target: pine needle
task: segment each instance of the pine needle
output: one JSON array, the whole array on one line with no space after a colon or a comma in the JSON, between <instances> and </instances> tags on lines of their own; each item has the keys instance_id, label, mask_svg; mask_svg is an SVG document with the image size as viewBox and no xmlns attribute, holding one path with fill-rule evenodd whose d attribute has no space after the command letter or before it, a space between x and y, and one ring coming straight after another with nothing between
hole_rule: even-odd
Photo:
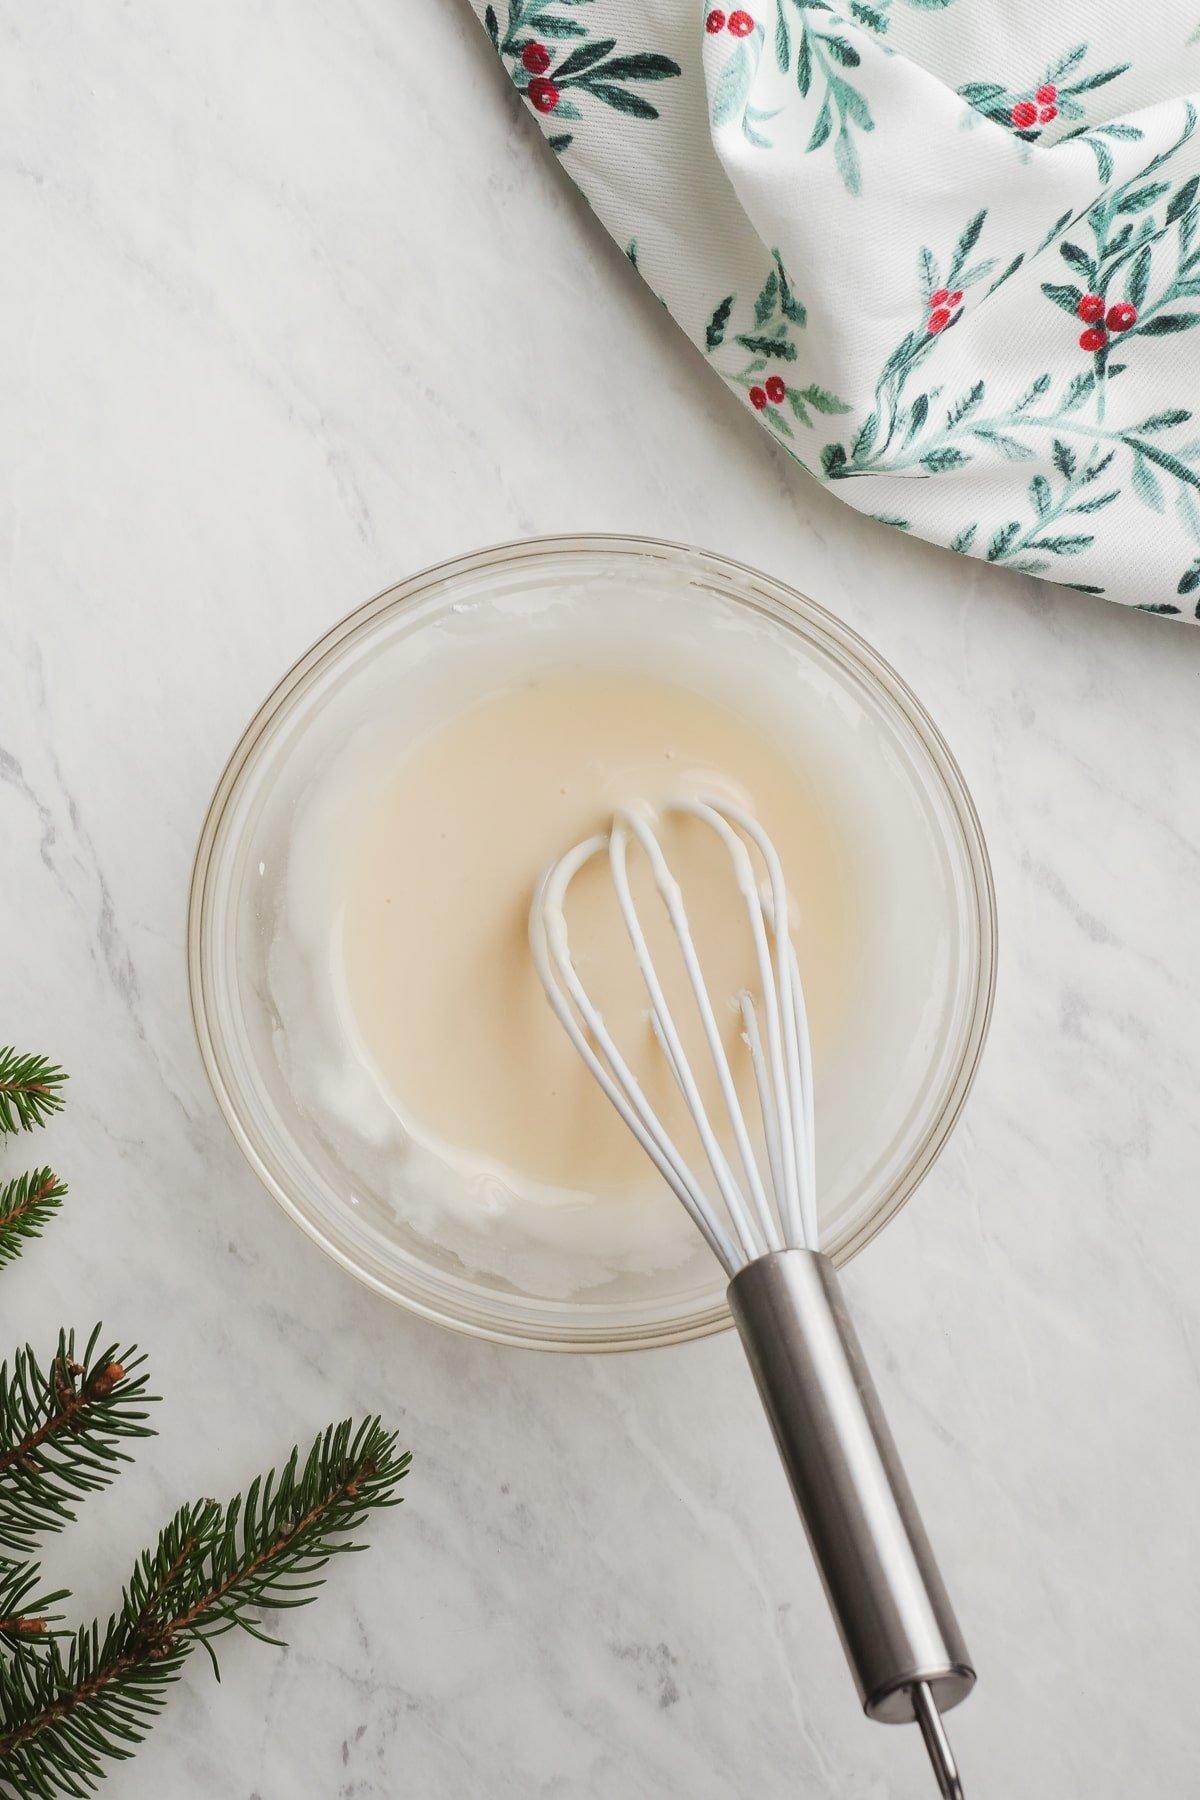
<instances>
[{"instance_id":1,"label":"pine needle","mask_svg":"<svg viewBox=\"0 0 1200 1800\"><path fill-rule=\"evenodd\" d=\"M254 1480L247 1492L224 1505L205 1499L182 1507L134 1568L119 1609L102 1629L99 1622L81 1628L66 1647L54 1636L43 1649L21 1639L7 1664L0 1658L0 1789L44 1800L92 1793L104 1775L106 1760L127 1758L151 1727L189 1653L202 1643L215 1663L210 1641L236 1627L271 1643L250 1610L301 1605L311 1601L332 1556L364 1547L355 1539L369 1512L399 1503L397 1488L411 1460L375 1417L355 1427L350 1420L326 1429L303 1461L295 1449L282 1469Z\"/></svg>"},{"instance_id":2,"label":"pine needle","mask_svg":"<svg viewBox=\"0 0 1200 1800\"><path fill-rule=\"evenodd\" d=\"M61 1109L63 1102L61 1089L67 1078L63 1070L44 1056L19 1053L12 1046L0 1047L0 1138L44 1124L49 1116Z\"/></svg>"}]
</instances>

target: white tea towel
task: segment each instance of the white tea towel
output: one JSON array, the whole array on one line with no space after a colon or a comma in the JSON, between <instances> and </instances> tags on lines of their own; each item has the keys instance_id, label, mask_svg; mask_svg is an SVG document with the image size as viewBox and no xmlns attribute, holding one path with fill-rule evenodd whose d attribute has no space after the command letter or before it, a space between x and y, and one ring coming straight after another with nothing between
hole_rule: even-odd
<instances>
[{"instance_id":1,"label":"white tea towel","mask_svg":"<svg viewBox=\"0 0 1200 1800\"><path fill-rule=\"evenodd\" d=\"M963 553L1159 612L1196 617L1200 586L1200 138L1190 90L1200 75L1200 10L1168 0L1148 9L1074 0L761 0L733 9L681 0L472 0L498 53L563 163L607 227L712 366L803 465L861 511Z\"/></svg>"}]
</instances>

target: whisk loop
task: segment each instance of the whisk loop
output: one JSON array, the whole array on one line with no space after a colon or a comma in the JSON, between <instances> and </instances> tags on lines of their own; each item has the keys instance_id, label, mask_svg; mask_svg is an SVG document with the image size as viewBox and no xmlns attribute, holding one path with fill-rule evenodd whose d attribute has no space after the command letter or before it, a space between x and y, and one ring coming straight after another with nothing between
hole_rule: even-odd
<instances>
[{"instance_id":1,"label":"whisk loop","mask_svg":"<svg viewBox=\"0 0 1200 1800\"><path fill-rule=\"evenodd\" d=\"M552 1008L606 1095L690 1214L731 1279L748 1261L787 1248L818 1250L811 1050L803 994L791 935L789 896L777 851L756 820L732 802L704 798L671 800L660 810L693 818L709 826L727 850L754 947L764 1020L748 991L738 996L757 1095L767 1167L761 1169L694 942L683 894L644 811L629 806L616 812L610 831L577 845L547 871L535 897L529 929L533 959ZM652 1106L578 976L565 919L568 888L587 862L606 854L619 908L648 998L652 1028L692 1118L723 1209L721 1214ZM629 880L630 840L643 852L675 935L741 1168L742 1182L735 1176L700 1095L698 1081L653 960ZM765 878L756 871L750 849L757 851Z\"/></svg>"}]
</instances>

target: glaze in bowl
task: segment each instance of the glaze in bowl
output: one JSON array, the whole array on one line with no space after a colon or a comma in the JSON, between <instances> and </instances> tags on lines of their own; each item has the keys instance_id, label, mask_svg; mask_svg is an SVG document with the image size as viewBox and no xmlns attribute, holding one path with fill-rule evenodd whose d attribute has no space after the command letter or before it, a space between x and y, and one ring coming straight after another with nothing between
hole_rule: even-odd
<instances>
[{"instance_id":1,"label":"glaze in bowl","mask_svg":"<svg viewBox=\"0 0 1200 1800\"><path fill-rule=\"evenodd\" d=\"M842 817L872 906L862 925L860 997L843 1045L817 1083L818 1158L823 1246L839 1264L855 1254L911 1195L947 1139L974 1078L990 1018L996 955L995 900L982 830L961 774L939 732L909 689L871 647L812 601L757 571L701 551L652 540L602 537L536 539L473 553L418 574L370 601L333 628L286 675L249 723L218 784L200 835L189 899L189 985L197 1038L218 1103L250 1164L287 1214L335 1260L379 1293L437 1322L503 1342L548 1349L611 1350L653 1346L713 1332L729 1325L721 1271L701 1248L686 1265L617 1275L564 1295L531 1275L501 1275L473 1264L469 1242L406 1216L403 1201L345 1155L290 1072L269 974L280 877L298 804L328 756L397 668L453 671L474 620L498 621L509 657L535 656L557 603L567 593L583 613L638 603L630 621L683 616L693 650L710 635L724 657L737 659L741 643L771 650L760 702L791 733Z\"/></svg>"}]
</instances>

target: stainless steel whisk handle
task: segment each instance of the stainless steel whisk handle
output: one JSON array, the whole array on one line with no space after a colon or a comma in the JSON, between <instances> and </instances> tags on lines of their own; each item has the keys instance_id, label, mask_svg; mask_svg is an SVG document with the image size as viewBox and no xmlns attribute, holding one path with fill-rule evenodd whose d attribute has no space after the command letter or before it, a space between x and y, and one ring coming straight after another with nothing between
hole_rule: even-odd
<instances>
[{"instance_id":1,"label":"stainless steel whisk handle","mask_svg":"<svg viewBox=\"0 0 1200 1800\"><path fill-rule=\"evenodd\" d=\"M962 1790L939 1716L968 1695L976 1677L831 1263L819 1252L788 1248L750 1261L730 1281L728 1297L867 1715L883 1722L918 1722L945 1797L960 1800Z\"/></svg>"}]
</instances>

